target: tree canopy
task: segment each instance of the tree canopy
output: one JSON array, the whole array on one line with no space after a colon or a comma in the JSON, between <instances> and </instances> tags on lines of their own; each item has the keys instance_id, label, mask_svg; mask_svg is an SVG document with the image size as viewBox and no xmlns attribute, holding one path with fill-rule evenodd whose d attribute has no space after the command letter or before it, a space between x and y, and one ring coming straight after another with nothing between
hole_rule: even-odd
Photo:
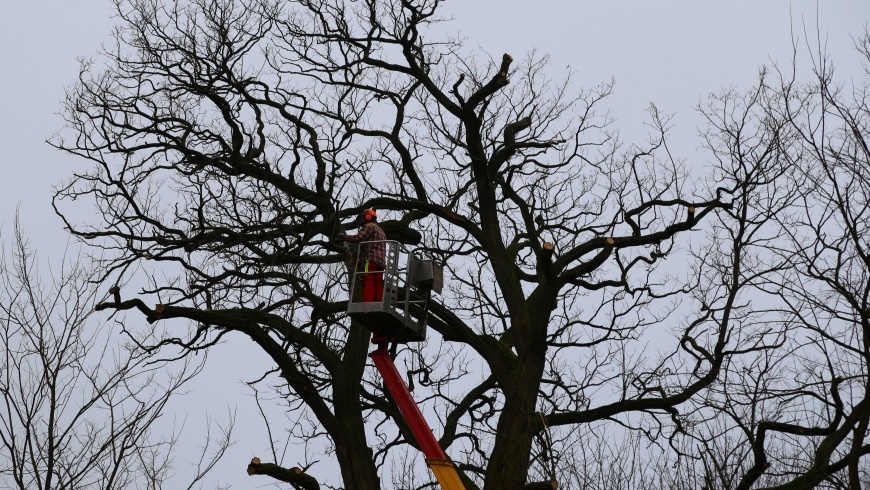
<instances>
[{"instance_id":1,"label":"tree canopy","mask_svg":"<svg viewBox=\"0 0 870 490\"><path fill-rule=\"evenodd\" d=\"M137 297L117 288L101 310L139 310L150 322L187 318L192 328L177 327L152 346L180 346L190 353L209 348L231 333L251 338L275 367L258 382L279 394L288 412L289 439L330 450L341 480L315 463L290 473L278 465L259 465L297 488L421 488L432 481L420 466L404 469L416 443L367 360L371 334L345 315L348 292L342 251L334 239L363 208L377 208L388 236L445 265L446 290L431 309L429 342L406 345L397 355L468 489L537 488L554 480L569 488L774 488L849 487L868 479L866 438L870 407L866 388L870 366L870 259L868 255L868 110L863 86L850 93L835 83L826 58L817 59L812 80L799 81L786 69L763 72L754 88L712 95L700 109L708 122L701 139L705 161L683 161L668 150L669 116L651 108L648 142L623 144L605 107L611 84L578 89L568 73L556 78L544 55L487 57L458 39L430 37L430 27L439 21L439 0L293 1L245 0L117 1L119 29L99 59L85 63L64 107L67 127L52 144L93 164L58 187L54 205L72 233L100 250L106 279L120 285L137 274L148 282ZM82 220L81 205L95 217Z\"/></svg>"}]
</instances>

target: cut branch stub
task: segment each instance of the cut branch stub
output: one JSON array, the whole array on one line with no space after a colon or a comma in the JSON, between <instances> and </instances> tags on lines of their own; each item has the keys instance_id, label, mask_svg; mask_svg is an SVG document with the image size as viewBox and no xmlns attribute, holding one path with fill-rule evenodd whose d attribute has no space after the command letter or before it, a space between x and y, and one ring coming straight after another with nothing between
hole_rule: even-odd
<instances>
[{"instance_id":1,"label":"cut branch stub","mask_svg":"<svg viewBox=\"0 0 870 490\"><path fill-rule=\"evenodd\" d=\"M114 286L109 289L109 293L112 295L116 305L121 303L120 291L120 287L118 286Z\"/></svg>"},{"instance_id":2,"label":"cut branch stub","mask_svg":"<svg viewBox=\"0 0 870 490\"><path fill-rule=\"evenodd\" d=\"M516 121L506 125L504 132L505 145L514 145L516 141L516 134L521 131L531 126L531 118L527 116Z\"/></svg>"},{"instance_id":3,"label":"cut branch stub","mask_svg":"<svg viewBox=\"0 0 870 490\"><path fill-rule=\"evenodd\" d=\"M503 56L502 62L499 73L500 77L506 77L508 73L510 65L513 60L509 54L505 53Z\"/></svg>"},{"instance_id":4,"label":"cut branch stub","mask_svg":"<svg viewBox=\"0 0 870 490\"><path fill-rule=\"evenodd\" d=\"M247 472L248 476L259 475L269 476L277 480L289 483L295 487L305 490L320 490L319 482L313 477L304 473L302 469L298 467L287 469L272 463L261 463L260 458L254 457L247 467Z\"/></svg>"},{"instance_id":5,"label":"cut branch stub","mask_svg":"<svg viewBox=\"0 0 870 490\"><path fill-rule=\"evenodd\" d=\"M525 485L524 490L548 490L557 489L559 485L557 480L550 480L552 481L535 482L529 483Z\"/></svg>"}]
</instances>

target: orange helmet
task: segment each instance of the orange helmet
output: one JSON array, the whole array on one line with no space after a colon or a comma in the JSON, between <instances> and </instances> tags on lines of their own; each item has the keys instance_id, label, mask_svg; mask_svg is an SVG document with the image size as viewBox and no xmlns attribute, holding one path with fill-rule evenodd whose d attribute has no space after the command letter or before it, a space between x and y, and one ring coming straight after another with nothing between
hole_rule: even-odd
<instances>
[{"instance_id":1,"label":"orange helmet","mask_svg":"<svg viewBox=\"0 0 870 490\"><path fill-rule=\"evenodd\" d=\"M377 212L373 209L369 208L362 211L360 215L363 221L370 222L377 221Z\"/></svg>"}]
</instances>

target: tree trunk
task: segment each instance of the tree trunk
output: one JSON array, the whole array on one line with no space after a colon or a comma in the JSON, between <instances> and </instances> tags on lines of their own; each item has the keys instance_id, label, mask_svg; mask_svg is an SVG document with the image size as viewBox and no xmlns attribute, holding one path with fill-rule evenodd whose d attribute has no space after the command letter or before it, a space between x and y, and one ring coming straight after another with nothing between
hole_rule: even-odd
<instances>
[{"instance_id":1,"label":"tree trunk","mask_svg":"<svg viewBox=\"0 0 870 490\"><path fill-rule=\"evenodd\" d=\"M341 469L344 486L347 490L380 490L381 486L374 460L373 453L367 442L362 407L360 406L362 377L365 369L371 334L363 327L356 322L352 322L343 360L344 374L335 376L333 390L335 415L342 432L338 434L331 434L336 448L336 455Z\"/></svg>"},{"instance_id":2,"label":"tree trunk","mask_svg":"<svg viewBox=\"0 0 870 490\"><path fill-rule=\"evenodd\" d=\"M511 381L509 386L502 387L505 395L505 406L498 423L495 443L486 472L485 490L519 489L524 487L527 479L535 428L536 406L537 395L544 370L546 345L545 343L546 321L532 322L524 319L514 323L515 336L521 336L522 340L516 343L520 355L515 369L510 377Z\"/></svg>"}]
</instances>

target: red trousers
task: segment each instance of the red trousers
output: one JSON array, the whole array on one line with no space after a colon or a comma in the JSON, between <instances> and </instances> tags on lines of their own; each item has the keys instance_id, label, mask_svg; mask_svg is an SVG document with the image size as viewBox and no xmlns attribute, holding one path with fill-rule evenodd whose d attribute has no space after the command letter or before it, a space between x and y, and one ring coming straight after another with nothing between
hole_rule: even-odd
<instances>
[{"instance_id":1,"label":"red trousers","mask_svg":"<svg viewBox=\"0 0 870 490\"><path fill-rule=\"evenodd\" d=\"M384 286L383 279L383 267L373 261L366 261L360 262L358 270L362 279L363 290L362 297L362 302L381 302L383 299Z\"/></svg>"}]
</instances>

